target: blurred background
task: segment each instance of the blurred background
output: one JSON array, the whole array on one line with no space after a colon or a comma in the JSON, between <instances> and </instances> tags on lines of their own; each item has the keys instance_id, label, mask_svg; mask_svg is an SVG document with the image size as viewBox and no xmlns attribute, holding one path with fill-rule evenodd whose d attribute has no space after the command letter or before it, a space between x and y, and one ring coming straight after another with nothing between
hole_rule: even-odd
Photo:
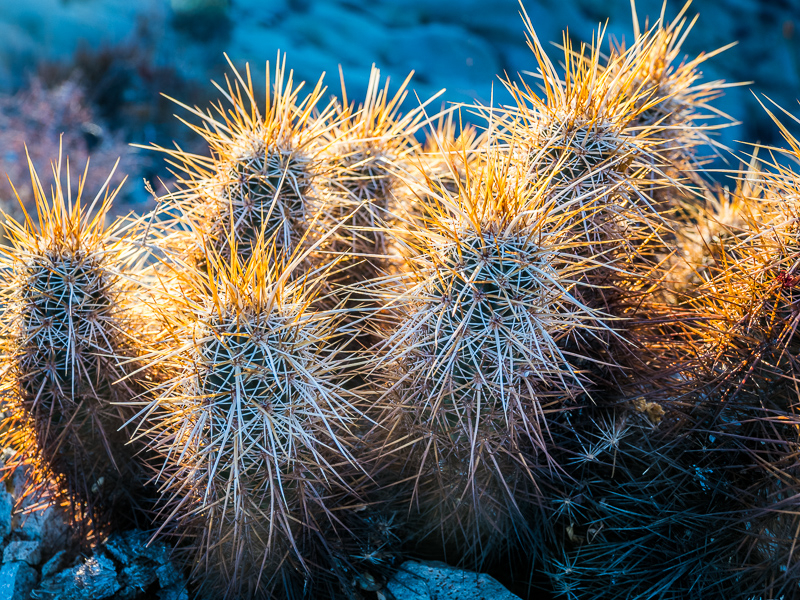
<instances>
[{"instance_id":1,"label":"blurred background","mask_svg":"<svg viewBox=\"0 0 800 600\"><path fill-rule=\"evenodd\" d=\"M527 49L518 0L0 0L0 200L7 206L13 195L6 173L23 196L30 195L24 143L41 172L57 157L60 135L73 172L82 171L87 157L91 157L89 190L93 195L120 157L115 182L128 175L117 211L146 211L153 201L142 180L149 180L160 194L171 177L161 154L129 145L153 143L204 152L196 137L172 115L189 116L187 112L162 96L161 92L188 104L204 107L217 96L210 80L223 81L227 70L224 53L239 67L247 61L263 81L264 65L283 51L296 77L314 83L324 70L330 93L340 94L338 67L342 65L349 98L357 101L364 93L371 64L375 63L397 86L411 70L415 72L407 107L445 88L433 109L445 102L503 103L508 100L497 77L535 69L533 54ZM731 88L715 105L743 124L721 131L718 140L731 147L745 149L738 141L783 145L779 132L754 97L766 95L796 116L800 111L800 0L694 0L687 13L700 16L683 47L689 58L737 41L738 45L703 64L704 79L751 83ZM633 31L630 0L527 0L524 4L539 37L557 60L563 29L575 41L590 41L599 24L608 21L607 39L631 40ZM656 19L662 8L662 0L636 0L639 22ZM683 0L670 0L665 9L669 18L683 8Z\"/></svg>"}]
</instances>

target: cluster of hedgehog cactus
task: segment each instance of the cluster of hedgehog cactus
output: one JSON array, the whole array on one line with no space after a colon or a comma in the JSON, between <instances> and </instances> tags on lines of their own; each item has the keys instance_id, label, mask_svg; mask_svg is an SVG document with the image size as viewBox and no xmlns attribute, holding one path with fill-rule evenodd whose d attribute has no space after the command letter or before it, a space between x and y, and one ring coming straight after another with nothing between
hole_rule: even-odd
<instances>
[{"instance_id":1,"label":"cluster of hedgehog cactus","mask_svg":"<svg viewBox=\"0 0 800 600\"><path fill-rule=\"evenodd\" d=\"M632 44L572 46L565 36L560 67L549 60L525 14L535 78L503 81L513 105L456 107L431 115L431 100L401 115L409 79L392 92L374 68L362 103L326 95L322 80L309 92L280 61L266 71L266 98L257 97L249 70L235 71L219 89L222 99L208 110L182 105L191 128L209 144L208 156L163 148L178 180L152 214L108 222L114 190L87 191L62 176L62 156L52 165L56 183L48 195L32 167L37 216L6 220L2 263L2 444L15 450L13 464L28 464L30 494L63 504L81 540L98 541L115 529L138 526L173 544L196 598L374 598L402 557L435 558L476 571L513 563L517 577L570 599L798 598L800 582L800 199L800 145L771 111L788 148L751 153L723 188L705 173L715 128L731 123L712 104L727 84L701 81L702 56L684 60L680 46L690 26L683 10L676 20L636 30Z\"/></svg>"}]
</instances>

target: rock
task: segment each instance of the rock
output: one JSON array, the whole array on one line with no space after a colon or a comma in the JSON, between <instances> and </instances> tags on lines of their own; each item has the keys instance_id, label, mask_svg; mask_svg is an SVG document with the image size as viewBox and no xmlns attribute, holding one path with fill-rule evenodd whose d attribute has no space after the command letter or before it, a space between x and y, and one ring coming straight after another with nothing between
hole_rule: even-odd
<instances>
[{"instance_id":1,"label":"rock","mask_svg":"<svg viewBox=\"0 0 800 600\"><path fill-rule=\"evenodd\" d=\"M392 579L387 583L387 587L397 600L519 600L519 597L506 590L502 585L489 575L465 571L436 561L424 562L405 561Z\"/></svg>"},{"instance_id":2,"label":"rock","mask_svg":"<svg viewBox=\"0 0 800 600\"><path fill-rule=\"evenodd\" d=\"M40 592L46 597L56 600L102 600L113 597L122 587L117 580L117 574L115 566L112 560L101 552L96 552L93 556L74 568L63 571L48 580L42 582Z\"/></svg>"},{"instance_id":3,"label":"rock","mask_svg":"<svg viewBox=\"0 0 800 600\"><path fill-rule=\"evenodd\" d=\"M143 557L158 563L165 562L167 558L164 553L164 549L163 545L156 543L149 545L150 536L142 531L136 530L131 530L112 535L107 541L104 549L116 559L116 560L124 565L129 565L138 558Z\"/></svg>"},{"instance_id":4,"label":"rock","mask_svg":"<svg viewBox=\"0 0 800 600\"><path fill-rule=\"evenodd\" d=\"M93 555L74 568L55 574L48 563L42 571L47 573L40 589L42 596L51 600L104 600L112 597L116 600L136 600L142 598L154 598L153 592L157 593L159 600L189 600L185 591L186 583L182 572L170 563L168 549L163 543L148 544L150 536L144 532L135 530L111 535L103 546L96 548Z\"/></svg>"},{"instance_id":5,"label":"rock","mask_svg":"<svg viewBox=\"0 0 800 600\"><path fill-rule=\"evenodd\" d=\"M56 506L50 506L45 509L26 514L16 515L14 523L16 531L29 540L38 541L42 552L46 553L65 548L69 535L68 526L61 511Z\"/></svg>"},{"instance_id":6,"label":"rock","mask_svg":"<svg viewBox=\"0 0 800 600\"><path fill-rule=\"evenodd\" d=\"M0 537L5 538L11 533L12 529L13 514L14 500L13 496L4 489L0 489Z\"/></svg>"},{"instance_id":7,"label":"rock","mask_svg":"<svg viewBox=\"0 0 800 600\"><path fill-rule=\"evenodd\" d=\"M496 75L500 70L496 54L491 46L482 39L457 26L434 23L429 25L405 29L397 32L387 31L383 55L386 63L401 72L407 69L414 70L417 84L426 83L432 90L447 86L449 93L448 98L463 94L463 100L481 94L487 101ZM447 81L441 78L440 73L448 73Z\"/></svg>"},{"instance_id":8,"label":"rock","mask_svg":"<svg viewBox=\"0 0 800 600\"><path fill-rule=\"evenodd\" d=\"M32 567L23 562L12 562L3 565L0 571L0 600L25 600L29 598L32 591L38 580L38 574Z\"/></svg>"},{"instance_id":9,"label":"rock","mask_svg":"<svg viewBox=\"0 0 800 600\"><path fill-rule=\"evenodd\" d=\"M157 595L159 600L189 600L188 592L185 585L175 585L159 591L158 590Z\"/></svg>"},{"instance_id":10,"label":"rock","mask_svg":"<svg viewBox=\"0 0 800 600\"><path fill-rule=\"evenodd\" d=\"M20 85L24 79L21 64L32 65L41 60L67 59L82 40L95 47L105 40L134 40L147 44L156 64L175 67L184 76L205 84L209 78L220 79L225 69L220 59L225 50L238 65L249 59L258 68L265 58L274 59L278 47L288 53L288 63L298 78L315 81L324 69L330 75L331 91L337 91L338 63L344 66L352 99L364 92L369 66L374 62L397 83L414 67L419 73L411 85L423 98L442 88L449 90L441 100L458 101L476 98L488 102L495 82L494 102L509 102L495 75L535 69L532 53L526 47L518 0L375 0L366 3L358 0L141 0L135 3L118 0L84 0L75 3L58 0L0 0L0 89ZM800 26L796 1L718 0L688 9L689 19L699 9L700 21L688 37L684 49L689 58L737 40L740 44L702 67L706 81L717 75L729 81L756 80L755 88L787 108L793 106L800 89ZM630 40L632 32L630 3L601 0L527 0L524 6L547 52L558 61L562 53L549 42L561 43L564 27L573 39L589 41L599 25L610 18L604 50L611 38ZM746 88L731 88L715 106L746 122L740 129L722 130L720 139L726 144L738 139L782 144L778 131ZM210 34L187 37L175 31L198 15L205 15ZM661 11L662 0L637 0L636 7L641 24L648 15L651 23ZM666 5L667 18L673 19L684 3L677 2ZM151 37L140 37L134 24L147 22ZM416 105L413 92L407 100L406 108ZM253 68L256 78L263 69Z\"/></svg>"},{"instance_id":11,"label":"rock","mask_svg":"<svg viewBox=\"0 0 800 600\"><path fill-rule=\"evenodd\" d=\"M11 541L5 549L3 555L3 563L20 562L24 562L31 566L35 566L39 564L41 557L40 545L38 541Z\"/></svg>"},{"instance_id":12,"label":"rock","mask_svg":"<svg viewBox=\"0 0 800 600\"><path fill-rule=\"evenodd\" d=\"M115 565L111 559L101 553L97 553L81 565L69 571L73 575L72 582L76 590L80 591L85 598L93 600L98 600L112 596L123 587L117 582Z\"/></svg>"},{"instance_id":13,"label":"rock","mask_svg":"<svg viewBox=\"0 0 800 600\"><path fill-rule=\"evenodd\" d=\"M183 584L183 575L180 570L175 567L172 563L168 563L159 567L156 571L156 576L161 587L165 589L177 586L181 588L185 587Z\"/></svg>"},{"instance_id":14,"label":"rock","mask_svg":"<svg viewBox=\"0 0 800 600\"><path fill-rule=\"evenodd\" d=\"M15 0L0 0L0 22L14 26L17 30L17 35L33 42L36 58L58 58L71 54L81 41L98 45L105 40L120 40L135 30L138 14L160 14L162 8L157 0L141 0L137 2L110 1L101 3L95 2L64 3L59 0L37 0L33 2L19 2ZM35 44L36 39L41 40L39 44Z\"/></svg>"},{"instance_id":15,"label":"rock","mask_svg":"<svg viewBox=\"0 0 800 600\"><path fill-rule=\"evenodd\" d=\"M18 534L24 539L40 542L40 549L44 554L63 549L67 541L69 533L67 524L62 511L55 505L47 505L42 502L42 498L34 495L20 499L21 495L28 485L31 466L21 465L16 468L10 477L5 480L5 491L7 497L0 491L0 531L2 531L7 508L11 512L10 525L10 530ZM0 459L6 463L13 453L4 452Z\"/></svg>"},{"instance_id":16,"label":"rock","mask_svg":"<svg viewBox=\"0 0 800 600\"><path fill-rule=\"evenodd\" d=\"M222 14L228 9L229 5L228 0L170 0L170 5L173 11L177 14L194 14L201 13Z\"/></svg>"},{"instance_id":17,"label":"rock","mask_svg":"<svg viewBox=\"0 0 800 600\"><path fill-rule=\"evenodd\" d=\"M46 579L54 575L63 568L67 555L66 550L61 550L51 557L44 565L41 570L42 579Z\"/></svg>"},{"instance_id":18,"label":"rock","mask_svg":"<svg viewBox=\"0 0 800 600\"><path fill-rule=\"evenodd\" d=\"M151 564L137 562L125 567L119 575L119 579L125 586L125 591L129 593L138 589L145 589L157 580L156 571Z\"/></svg>"}]
</instances>

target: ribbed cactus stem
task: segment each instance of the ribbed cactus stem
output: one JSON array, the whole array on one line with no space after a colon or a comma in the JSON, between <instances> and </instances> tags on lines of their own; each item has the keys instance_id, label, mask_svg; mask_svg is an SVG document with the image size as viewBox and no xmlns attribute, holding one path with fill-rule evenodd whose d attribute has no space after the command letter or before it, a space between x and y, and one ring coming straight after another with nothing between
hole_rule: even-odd
<instances>
[{"instance_id":1,"label":"ribbed cactus stem","mask_svg":"<svg viewBox=\"0 0 800 600\"><path fill-rule=\"evenodd\" d=\"M8 302L4 318L9 335L4 354L9 366L4 384L10 395L8 400L29 423L9 429L9 441L23 459L41 461L57 478L57 487L78 522L88 520L98 532L109 527L111 518L136 518L144 494L145 471L136 455L141 447L127 444L131 431L124 425L133 412L129 403L144 390L136 379L126 379L139 352L133 337L145 335L141 313L135 308L137 286L130 272L140 250L132 243L130 226L118 221L106 229L104 224L114 193L104 195L102 189L88 211L81 197L82 184L75 198L62 186L60 157L53 170L58 183L51 202L46 197L34 170L31 166L38 218L36 225L28 217L21 223L8 217L4 225L12 247L4 249L3 265L8 271L4 293ZM97 201L100 209L91 213ZM29 439L29 427L36 433Z\"/></svg>"},{"instance_id":2,"label":"ribbed cactus stem","mask_svg":"<svg viewBox=\"0 0 800 600\"><path fill-rule=\"evenodd\" d=\"M275 594L288 594L312 575L321 586L331 577L320 564L340 572L350 559L346 551L334 556L324 549L353 537L340 526L351 505L361 504L350 484L365 474L353 454L357 421L362 415L361 400L346 384L353 375L352 356L340 353L339 337L346 336L341 309L321 311L311 307L320 286L319 274L295 283L290 271L306 258L301 256L285 267L259 243L247 263L238 259L235 248L221 256L210 250L206 258L209 271L185 271L180 264L170 265L181 285L162 289L154 303L160 310L166 347L156 354L154 362L173 372L173 378L155 391L155 399L143 410L140 428L153 450L162 457L163 512L168 525L195 538L186 557L201 588L226 598L265 598Z\"/></svg>"}]
</instances>

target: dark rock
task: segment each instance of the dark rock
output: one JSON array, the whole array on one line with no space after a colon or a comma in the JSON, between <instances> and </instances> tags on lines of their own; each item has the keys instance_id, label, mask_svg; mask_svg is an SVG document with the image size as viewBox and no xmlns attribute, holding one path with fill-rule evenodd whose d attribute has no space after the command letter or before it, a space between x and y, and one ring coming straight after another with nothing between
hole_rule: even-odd
<instances>
[{"instance_id":1,"label":"dark rock","mask_svg":"<svg viewBox=\"0 0 800 600\"><path fill-rule=\"evenodd\" d=\"M3 565L0 571L0 600L24 600L28 599L38 580L38 574L32 567L23 562L12 562Z\"/></svg>"},{"instance_id":2,"label":"dark rock","mask_svg":"<svg viewBox=\"0 0 800 600\"><path fill-rule=\"evenodd\" d=\"M172 563L168 563L159 567L156 571L156 577L158 578L159 584L162 588L167 588L179 584L183 588L183 575L180 570L175 567Z\"/></svg>"},{"instance_id":3,"label":"dark rock","mask_svg":"<svg viewBox=\"0 0 800 600\"><path fill-rule=\"evenodd\" d=\"M12 518L14 502L13 496L3 489L0 492L0 536L5 537L11 533L12 525Z\"/></svg>"},{"instance_id":4,"label":"dark rock","mask_svg":"<svg viewBox=\"0 0 800 600\"><path fill-rule=\"evenodd\" d=\"M148 587L153 583L157 581L157 576L155 570L151 564L143 564L137 561L130 565L123 568L119 575L119 581L123 583L126 590L144 589Z\"/></svg>"},{"instance_id":5,"label":"dark rock","mask_svg":"<svg viewBox=\"0 0 800 600\"><path fill-rule=\"evenodd\" d=\"M49 507L26 514L15 515L14 529L26 539L39 542L41 551L45 553L59 550L64 548L69 537L69 530L63 514L56 506Z\"/></svg>"},{"instance_id":6,"label":"dark rock","mask_svg":"<svg viewBox=\"0 0 800 600\"><path fill-rule=\"evenodd\" d=\"M74 568L63 571L59 573L49 581L43 582L40 592L42 597L54 600L102 600L111 597L122 588L117 579L116 567L111 559L103 554L97 552L93 556Z\"/></svg>"},{"instance_id":7,"label":"dark rock","mask_svg":"<svg viewBox=\"0 0 800 600\"><path fill-rule=\"evenodd\" d=\"M160 600L188 600L188 595L185 591L185 579L181 571L170 563L167 546L157 542L148 545L151 536L141 531L135 530L113 535L87 559L80 565L47 577L38 592L42 598L50 600L103 600L113 596L114 600L134 600L145 597L153 599L153 591Z\"/></svg>"},{"instance_id":8,"label":"dark rock","mask_svg":"<svg viewBox=\"0 0 800 600\"><path fill-rule=\"evenodd\" d=\"M387 587L397 600L519 600L519 597L511 593L491 576L463 570L436 561L426 562L406 561L392 579L387 583Z\"/></svg>"},{"instance_id":9,"label":"dark rock","mask_svg":"<svg viewBox=\"0 0 800 600\"><path fill-rule=\"evenodd\" d=\"M184 583L180 585L172 586L164 589L157 592L157 596L159 600L188 600L189 596Z\"/></svg>"},{"instance_id":10,"label":"dark rock","mask_svg":"<svg viewBox=\"0 0 800 600\"><path fill-rule=\"evenodd\" d=\"M42 579L46 579L54 575L64 567L66 562L67 554L66 550L61 550L51 557L44 565L41 570Z\"/></svg>"},{"instance_id":11,"label":"dark rock","mask_svg":"<svg viewBox=\"0 0 800 600\"><path fill-rule=\"evenodd\" d=\"M41 557L40 545L38 541L12 541L6 547L3 554L3 563L20 562L24 562L31 566L35 566L39 564Z\"/></svg>"}]
</instances>

